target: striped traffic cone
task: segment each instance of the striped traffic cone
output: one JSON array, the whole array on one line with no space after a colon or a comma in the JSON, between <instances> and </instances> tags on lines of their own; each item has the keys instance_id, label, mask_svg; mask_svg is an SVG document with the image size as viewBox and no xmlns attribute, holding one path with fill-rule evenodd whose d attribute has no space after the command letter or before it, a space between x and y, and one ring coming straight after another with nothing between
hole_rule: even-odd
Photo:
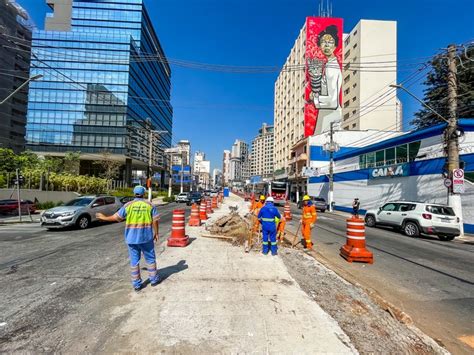
<instances>
[{"instance_id":1,"label":"striped traffic cone","mask_svg":"<svg viewBox=\"0 0 474 355\"><path fill-rule=\"evenodd\" d=\"M193 204L191 210L191 215L190 219L188 223L189 226L199 226L201 225L199 209L197 205L195 204Z\"/></svg>"},{"instance_id":2,"label":"striped traffic cone","mask_svg":"<svg viewBox=\"0 0 474 355\"><path fill-rule=\"evenodd\" d=\"M199 212L199 217L201 221L202 222L208 221L206 220L208 219L207 212L207 204L205 199L202 199L201 202Z\"/></svg>"},{"instance_id":3,"label":"striped traffic cone","mask_svg":"<svg viewBox=\"0 0 474 355\"><path fill-rule=\"evenodd\" d=\"M287 200L284 207L284 216L287 221L291 221L292 219L292 217L290 205L288 200Z\"/></svg>"},{"instance_id":4,"label":"striped traffic cone","mask_svg":"<svg viewBox=\"0 0 474 355\"><path fill-rule=\"evenodd\" d=\"M209 199L207 199L206 202L206 211L208 215L213 213L214 212L212 208L211 200Z\"/></svg>"},{"instance_id":5,"label":"striped traffic cone","mask_svg":"<svg viewBox=\"0 0 474 355\"><path fill-rule=\"evenodd\" d=\"M167 246L171 247L184 247L188 245L189 241L189 237L185 233L185 213L184 209L177 209L173 211L172 224L171 232L171 236L168 240Z\"/></svg>"},{"instance_id":6,"label":"striped traffic cone","mask_svg":"<svg viewBox=\"0 0 474 355\"><path fill-rule=\"evenodd\" d=\"M363 219L358 218L354 217L347 219L347 235L346 244L340 248L340 255L349 262L357 261L366 263L373 264L373 253L366 249L365 234L365 224Z\"/></svg>"}]
</instances>

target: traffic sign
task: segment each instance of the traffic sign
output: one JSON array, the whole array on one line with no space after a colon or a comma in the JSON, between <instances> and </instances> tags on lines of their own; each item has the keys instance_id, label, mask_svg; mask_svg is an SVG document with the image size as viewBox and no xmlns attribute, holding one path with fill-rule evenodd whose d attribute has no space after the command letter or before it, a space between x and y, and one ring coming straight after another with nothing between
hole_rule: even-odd
<instances>
[{"instance_id":1,"label":"traffic sign","mask_svg":"<svg viewBox=\"0 0 474 355\"><path fill-rule=\"evenodd\" d=\"M446 188L450 188L452 185L452 180L448 178L444 179L444 185Z\"/></svg>"},{"instance_id":2,"label":"traffic sign","mask_svg":"<svg viewBox=\"0 0 474 355\"><path fill-rule=\"evenodd\" d=\"M460 194L465 192L464 181L464 170L462 169L454 169L453 172L453 182L452 180L453 186L453 193L458 193Z\"/></svg>"}]
</instances>

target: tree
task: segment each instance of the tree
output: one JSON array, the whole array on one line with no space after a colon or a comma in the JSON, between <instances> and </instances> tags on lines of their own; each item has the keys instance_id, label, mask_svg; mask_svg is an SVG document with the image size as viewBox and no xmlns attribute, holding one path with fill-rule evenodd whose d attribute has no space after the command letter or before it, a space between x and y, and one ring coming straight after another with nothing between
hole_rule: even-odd
<instances>
[{"instance_id":1,"label":"tree","mask_svg":"<svg viewBox=\"0 0 474 355\"><path fill-rule=\"evenodd\" d=\"M0 148L0 172L11 172L15 170L16 168L16 156L13 151L12 149L6 148Z\"/></svg>"},{"instance_id":2,"label":"tree","mask_svg":"<svg viewBox=\"0 0 474 355\"><path fill-rule=\"evenodd\" d=\"M474 112L474 44L467 45L469 46L459 48L456 62L458 74L457 73L458 97L457 101L458 107L458 118L474 118ZM444 117L448 119L448 87L447 83L448 73L447 57L445 53L435 57L431 62L432 69L428 74L424 83L426 87L424 91L424 102ZM443 122L442 119L423 106L419 111L415 113L415 118L411 123L417 128L425 128Z\"/></svg>"},{"instance_id":3,"label":"tree","mask_svg":"<svg viewBox=\"0 0 474 355\"><path fill-rule=\"evenodd\" d=\"M94 164L99 165L103 172L99 175L108 181L110 181L118 177L120 167L123 165L121 161L114 160L111 152L107 150L101 151L101 160L94 162Z\"/></svg>"},{"instance_id":4,"label":"tree","mask_svg":"<svg viewBox=\"0 0 474 355\"><path fill-rule=\"evenodd\" d=\"M81 153L79 152L67 152L63 160L64 161L63 170L65 173L69 173L75 175L79 175L80 167L80 157Z\"/></svg>"}]
</instances>

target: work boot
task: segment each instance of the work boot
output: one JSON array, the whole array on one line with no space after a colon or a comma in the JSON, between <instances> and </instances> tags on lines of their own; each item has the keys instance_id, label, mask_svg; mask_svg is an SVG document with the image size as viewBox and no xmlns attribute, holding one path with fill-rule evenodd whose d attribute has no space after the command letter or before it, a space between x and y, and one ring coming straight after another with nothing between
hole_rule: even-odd
<instances>
[{"instance_id":1,"label":"work boot","mask_svg":"<svg viewBox=\"0 0 474 355\"><path fill-rule=\"evenodd\" d=\"M137 293L139 293L142 289L143 288L142 285L138 285L140 286L134 286L134 291Z\"/></svg>"},{"instance_id":2,"label":"work boot","mask_svg":"<svg viewBox=\"0 0 474 355\"><path fill-rule=\"evenodd\" d=\"M262 245L263 243L262 248L262 253L265 255L267 255L269 251L269 247L268 242L263 242Z\"/></svg>"},{"instance_id":3,"label":"work boot","mask_svg":"<svg viewBox=\"0 0 474 355\"><path fill-rule=\"evenodd\" d=\"M313 249L313 243L310 241L306 241L306 249L311 250Z\"/></svg>"},{"instance_id":4,"label":"work boot","mask_svg":"<svg viewBox=\"0 0 474 355\"><path fill-rule=\"evenodd\" d=\"M150 285L153 287L157 286L161 281L161 278L157 275L154 280L151 280L150 278Z\"/></svg>"}]
</instances>

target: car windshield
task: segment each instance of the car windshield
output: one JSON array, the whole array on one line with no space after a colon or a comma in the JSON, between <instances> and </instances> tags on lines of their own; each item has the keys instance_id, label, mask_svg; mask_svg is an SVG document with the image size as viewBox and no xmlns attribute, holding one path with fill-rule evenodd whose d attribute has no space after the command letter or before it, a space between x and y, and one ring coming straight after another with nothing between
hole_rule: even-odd
<instances>
[{"instance_id":1,"label":"car windshield","mask_svg":"<svg viewBox=\"0 0 474 355\"><path fill-rule=\"evenodd\" d=\"M314 201L319 202L324 202L326 201L322 198L314 198Z\"/></svg>"},{"instance_id":2,"label":"car windshield","mask_svg":"<svg viewBox=\"0 0 474 355\"><path fill-rule=\"evenodd\" d=\"M91 203L93 199L91 198L79 198L70 201L65 204L64 206L85 206Z\"/></svg>"},{"instance_id":3,"label":"car windshield","mask_svg":"<svg viewBox=\"0 0 474 355\"><path fill-rule=\"evenodd\" d=\"M451 216L455 216L455 214L452 208L450 207L445 206L427 205L426 208L427 211L432 213L434 214Z\"/></svg>"}]
</instances>

